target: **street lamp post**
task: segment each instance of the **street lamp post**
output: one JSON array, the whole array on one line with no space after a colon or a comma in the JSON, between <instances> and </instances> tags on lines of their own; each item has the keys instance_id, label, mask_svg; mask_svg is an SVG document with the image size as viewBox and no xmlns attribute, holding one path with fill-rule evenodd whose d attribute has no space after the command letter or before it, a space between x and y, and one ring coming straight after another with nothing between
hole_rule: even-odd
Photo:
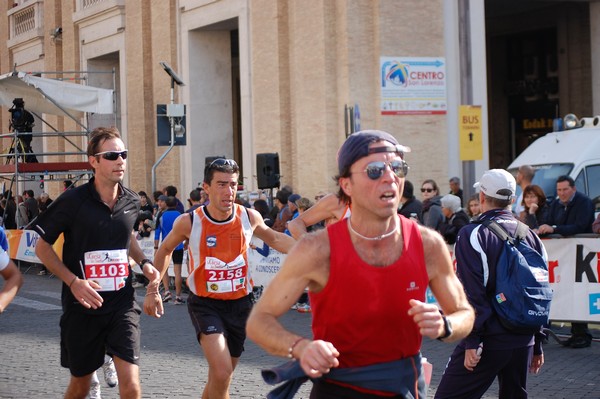
<instances>
[{"instance_id":1,"label":"street lamp post","mask_svg":"<svg viewBox=\"0 0 600 399\"><path fill-rule=\"evenodd\" d=\"M169 65L168 63L161 61L159 63L168 74L171 77L170 102L167 106L167 110L166 114L169 119L170 127L170 144L168 148L161 156L152 167L152 188L153 192L156 191L156 168L163 160L173 148L175 144L175 132L176 134L175 118L179 118L183 117L185 113L183 104L174 104L174 88L176 83L179 87L185 85L181 78L177 74ZM180 131L184 128L179 124L177 130Z\"/></svg>"}]
</instances>

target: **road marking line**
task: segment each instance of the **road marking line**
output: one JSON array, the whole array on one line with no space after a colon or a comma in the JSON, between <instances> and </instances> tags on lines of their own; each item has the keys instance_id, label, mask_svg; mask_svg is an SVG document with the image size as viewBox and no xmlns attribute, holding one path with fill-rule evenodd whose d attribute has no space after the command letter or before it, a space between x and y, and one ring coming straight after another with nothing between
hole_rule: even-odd
<instances>
[{"instance_id":1,"label":"road marking line","mask_svg":"<svg viewBox=\"0 0 600 399\"><path fill-rule=\"evenodd\" d=\"M61 294L60 290L58 291L25 291L33 295L37 295L47 297L54 299L61 300Z\"/></svg>"},{"instance_id":2,"label":"road marking line","mask_svg":"<svg viewBox=\"0 0 600 399\"><path fill-rule=\"evenodd\" d=\"M12 302L12 304L30 308L37 310L62 310L62 307L42 302L21 297L22 296L16 296Z\"/></svg>"}]
</instances>

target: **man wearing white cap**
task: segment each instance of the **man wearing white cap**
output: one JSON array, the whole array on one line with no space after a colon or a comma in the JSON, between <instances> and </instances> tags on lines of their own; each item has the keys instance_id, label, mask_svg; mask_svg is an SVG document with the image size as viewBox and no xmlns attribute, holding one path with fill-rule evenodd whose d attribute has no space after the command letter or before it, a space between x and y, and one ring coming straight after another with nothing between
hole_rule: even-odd
<instances>
[{"instance_id":1,"label":"man wearing white cap","mask_svg":"<svg viewBox=\"0 0 600 399\"><path fill-rule=\"evenodd\" d=\"M538 373L544 362L541 341L543 334L517 334L504 328L492 307L493 296L488 293L487 287L495 287L497 263L505 244L491 230L480 223L472 223L460 229L455 247L455 252L457 263L457 273L464 286L468 298L475 311L475 321L472 332L459 343L452 354L434 398L481 398L493 382L498 376L500 399L527 398L526 382L528 372ZM516 181L510 173L501 169L493 169L484 173L480 181L473 186L479 189L479 197L482 213L478 221L491 219L497 222L514 238L519 223L511 211L516 189ZM525 239L526 244L547 258L541 241L530 229Z\"/></svg>"}]
</instances>

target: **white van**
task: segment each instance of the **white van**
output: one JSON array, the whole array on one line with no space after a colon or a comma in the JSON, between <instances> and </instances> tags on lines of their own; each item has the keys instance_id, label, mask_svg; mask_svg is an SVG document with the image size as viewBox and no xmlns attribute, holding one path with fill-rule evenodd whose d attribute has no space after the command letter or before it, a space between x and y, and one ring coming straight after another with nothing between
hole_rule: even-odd
<instances>
[{"instance_id":1,"label":"white van","mask_svg":"<svg viewBox=\"0 0 600 399\"><path fill-rule=\"evenodd\" d=\"M586 194L594 203L596 210L600 209L600 116L578 119L571 115L566 115L564 123L568 130L548 133L532 143L509 165L508 170L516 176L517 171L519 166L528 164L537 169L532 183L538 185L544 190L548 200L554 199L556 195L556 181L559 176L566 175L574 179L578 191Z\"/></svg>"}]
</instances>

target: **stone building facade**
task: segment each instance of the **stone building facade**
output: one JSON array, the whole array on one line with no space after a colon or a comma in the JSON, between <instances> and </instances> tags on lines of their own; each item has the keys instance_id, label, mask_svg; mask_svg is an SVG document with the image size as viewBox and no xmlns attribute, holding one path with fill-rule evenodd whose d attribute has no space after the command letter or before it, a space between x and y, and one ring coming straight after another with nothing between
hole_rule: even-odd
<instances>
[{"instance_id":1,"label":"stone building facade","mask_svg":"<svg viewBox=\"0 0 600 399\"><path fill-rule=\"evenodd\" d=\"M516 140L508 131L510 109L507 105L504 51L508 36L522 34L528 15L541 15L530 27L557 31L560 88L561 114L574 111L586 113L598 111L598 96L592 88L600 85L600 78L592 73L600 64L598 23L600 7L596 2L548 6L545 2L517 1L490 14L491 1L395 0L148 0L16 0L0 3L0 18L7 23L0 31L0 75L15 70L23 72L61 72L57 77L115 90L115 115L92 115L86 121L90 127L109 124L118 126L131 153L126 183L135 190L152 191L153 186L176 185L182 199L201 182L205 160L216 155L236 158L242 169L241 182L248 191L257 189L257 154L278 153L281 183L291 185L299 193L311 197L320 190L335 191L336 153L349 131L346 107L360 107L360 127L387 130L414 151L406 156L411 169L408 177L418 187L425 178L434 178L446 193L448 177L458 175L468 180L459 155L458 108L460 104L482 105L483 159L473 162L470 179L475 179L490 166L501 166L510 161ZM380 57L434 57L446 63L447 112L439 114L382 115ZM158 62L165 61L181 76L185 86L174 86L174 102L186 104L186 146L176 146L166 154L167 147L157 146L157 104L168 104L171 98L170 79ZM33 139L35 151L69 151L72 144L54 137ZM62 132L77 129L76 124L66 118L44 115L49 124ZM2 107L0 125L5 132L10 114ZM537 5L544 13L524 7L525 3ZM468 41L461 35L468 24ZM85 138L78 138L77 145L85 145ZM1 145L5 148L11 143L4 138ZM51 130L46 124L40 124L43 131ZM519 15L506 15L507 9ZM470 63L465 74L464 61ZM579 50L568 53L570 46Z\"/></svg>"}]
</instances>

